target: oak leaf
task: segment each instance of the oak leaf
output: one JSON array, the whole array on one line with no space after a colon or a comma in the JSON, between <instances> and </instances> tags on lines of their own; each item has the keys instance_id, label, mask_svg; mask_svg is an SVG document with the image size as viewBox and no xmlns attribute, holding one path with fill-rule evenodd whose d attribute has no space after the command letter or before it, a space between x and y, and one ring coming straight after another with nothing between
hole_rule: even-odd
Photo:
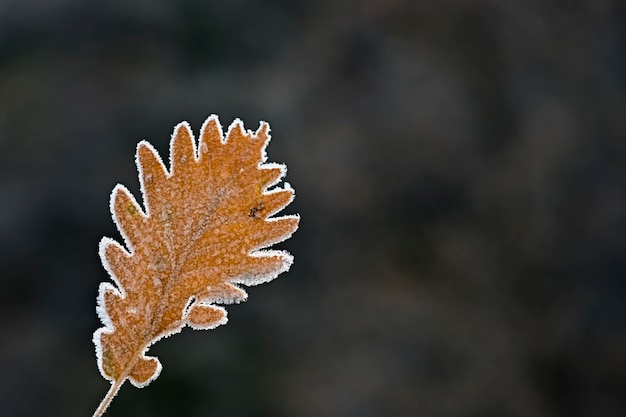
<instances>
[{"instance_id":1,"label":"oak leaf","mask_svg":"<svg viewBox=\"0 0 626 417\"><path fill-rule=\"evenodd\" d=\"M202 126L197 145L188 124L184 122L176 126L170 142L170 168L169 172L153 147L144 140L137 145L136 159L143 199L143 208L125 187L119 184L112 191L110 205L112 216L124 240L125 247L110 238L102 238L99 252L103 265L115 283L100 283L97 312L104 326L95 331L93 338L100 372L113 386L95 416L101 414L126 378L137 387L144 387L159 375L161 364L157 358L146 356L147 349L158 340L178 332L186 325L196 329L211 329L227 321L225 308L216 305L244 301L248 294L237 284L254 285L267 282L288 269L294 260L288 252L264 249L289 237L298 227L299 216L270 217L293 201L294 191L286 182L283 188L275 187L286 173L286 166L266 162L265 149L270 139L268 123L262 122L256 132L244 131L241 121L235 119L224 136L217 117L213 115Z\"/></svg>"}]
</instances>

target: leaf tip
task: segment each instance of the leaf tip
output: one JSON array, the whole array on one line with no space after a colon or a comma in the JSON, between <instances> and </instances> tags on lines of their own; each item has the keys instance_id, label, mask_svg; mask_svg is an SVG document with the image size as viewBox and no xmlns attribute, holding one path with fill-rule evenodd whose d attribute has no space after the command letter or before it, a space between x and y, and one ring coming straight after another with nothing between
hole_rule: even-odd
<instances>
[{"instance_id":1,"label":"leaf tip","mask_svg":"<svg viewBox=\"0 0 626 417\"><path fill-rule=\"evenodd\" d=\"M112 330L115 328L108 312L105 299L107 295L107 293L111 293L114 297L124 298L123 294L118 288L111 284L107 282L101 282L98 289L98 294L96 310L99 318L101 318L102 322L107 329Z\"/></svg>"},{"instance_id":2,"label":"leaf tip","mask_svg":"<svg viewBox=\"0 0 626 417\"><path fill-rule=\"evenodd\" d=\"M185 315L185 319L188 325L194 330L210 330L215 328L228 322L227 313L226 309L219 306L201 303L193 303Z\"/></svg>"},{"instance_id":3,"label":"leaf tip","mask_svg":"<svg viewBox=\"0 0 626 417\"><path fill-rule=\"evenodd\" d=\"M216 114L211 114L205 121L202 126L200 132L200 139L199 156L208 150L208 146L211 142L216 141L220 143L224 142L225 138L221 123L219 122L219 118Z\"/></svg>"},{"instance_id":4,"label":"leaf tip","mask_svg":"<svg viewBox=\"0 0 626 417\"><path fill-rule=\"evenodd\" d=\"M229 126L227 130L226 137L226 142L227 142L232 139L234 135L240 136L244 136L245 135L244 126L242 120L238 118L235 118L231 124Z\"/></svg>"},{"instance_id":5,"label":"leaf tip","mask_svg":"<svg viewBox=\"0 0 626 417\"><path fill-rule=\"evenodd\" d=\"M162 370L162 366L160 362L157 358L153 357L141 356L131 371L128 377L131 383L138 388L142 388L146 386L156 379L160 374Z\"/></svg>"}]
</instances>

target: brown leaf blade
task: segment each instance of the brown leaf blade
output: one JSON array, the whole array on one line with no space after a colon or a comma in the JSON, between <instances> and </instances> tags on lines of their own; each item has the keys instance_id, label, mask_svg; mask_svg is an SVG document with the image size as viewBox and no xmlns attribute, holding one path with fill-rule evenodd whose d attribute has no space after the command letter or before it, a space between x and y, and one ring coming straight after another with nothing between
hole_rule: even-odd
<instances>
[{"instance_id":1,"label":"brown leaf blade","mask_svg":"<svg viewBox=\"0 0 626 417\"><path fill-rule=\"evenodd\" d=\"M288 252L264 249L287 238L297 229L299 216L270 217L293 201L294 192L288 184L281 188L268 189L280 181L287 169L282 165L266 163L265 149L270 139L268 124L263 122L255 133L244 131L242 123L235 119L225 136L216 116L210 116L202 127L197 144L188 125L184 122L176 126L170 144L170 172L165 166L155 149L147 142L138 143L136 158L143 199L143 209L125 187L117 185L111 195L111 213L125 243L125 247L107 237L100 242L100 257L113 282L100 284L97 310L103 324L93 335L100 373L117 388L128 378L134 386L144 387L157 377L161 369L159 359L146 356L147 349L158 340L178 332L186 325L196 329L210 329L226 322L226 309L217 305L244 301L248 294L236 284L253 285L269 281L290 268L293 258Z\"/></svg>"}]
</instances>

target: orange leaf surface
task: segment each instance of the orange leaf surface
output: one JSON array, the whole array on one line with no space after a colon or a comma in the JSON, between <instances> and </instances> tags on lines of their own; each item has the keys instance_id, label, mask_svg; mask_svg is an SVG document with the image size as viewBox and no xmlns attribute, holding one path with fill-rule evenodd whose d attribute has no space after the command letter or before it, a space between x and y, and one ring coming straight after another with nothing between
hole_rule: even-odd
<instances>
[{"instance_id":1,"label":"orange leaf surface","mask_svg":"<svg viewBox=\"0 0 626 417\"><path fill-rule=\"evenodd\" d=\"M211 329L226 322L226 310L216 305L244 301L248 294L236 284L254 285L266 282L289 269L293 259L286 251L262 250L287 238L297 229L299 216L270 217L292 202L294 190L286 183L283 188L273 188L285 174L286 166L266 163L265 148L270 140L268 124L263 122L255 133L245 132L240 121L235 119L224 138L217 116L210 116L204 124L197 144L187 123L177 125L171 139L169 173L153 146L144 141L138 143L136 157L143 198L143 208L124 186L117 184L111 195L111 210L113 218L125 242L125 247L107 237L100 242L100 259L114 282L100 284L97 311L104 326L93 333L100 373L118 387L128 378L136 387L145 386L157 377L161 369L160 360L145 355L149 346L162 338L179 332L186 324L195 329Z\"/></svg>"}]
</instances>

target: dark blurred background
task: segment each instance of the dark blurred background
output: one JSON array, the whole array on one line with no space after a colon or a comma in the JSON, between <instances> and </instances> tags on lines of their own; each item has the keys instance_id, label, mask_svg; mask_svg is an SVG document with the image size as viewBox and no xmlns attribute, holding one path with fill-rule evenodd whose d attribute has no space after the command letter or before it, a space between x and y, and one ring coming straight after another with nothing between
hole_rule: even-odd
<instances>
[{"instance_id":1,"label":"dark blurred background","mask_svg":"<svg viewBox=\"0 0 626 417\"><path fill-rule=\"evenodd\" d=\"M137 141L147 138L165 156L172 128L184 119L197 131L208 114L217 113L226 127L237 116L253 131L263 119L273 126L269 160L287 163L297 199L285 212L302 214L301 229L281 246L295 255L293 269L271 283L249 289L250 301L229 308L229 324L210 332L185 331L152 347L165 367L160 377L144 390L125 384L106 416L496 417L625 416L626 408L626 3L607 0L570 1L416 0L323 1L57 0L0 1L0 416L90 416L109 387L98 372L91 336L99 324L95 311L97 284L109 279L96 256L101 236L120 238L109 215L109 192L118 181L139 193L134 154Z\"/></svg>"}]
</instances>

